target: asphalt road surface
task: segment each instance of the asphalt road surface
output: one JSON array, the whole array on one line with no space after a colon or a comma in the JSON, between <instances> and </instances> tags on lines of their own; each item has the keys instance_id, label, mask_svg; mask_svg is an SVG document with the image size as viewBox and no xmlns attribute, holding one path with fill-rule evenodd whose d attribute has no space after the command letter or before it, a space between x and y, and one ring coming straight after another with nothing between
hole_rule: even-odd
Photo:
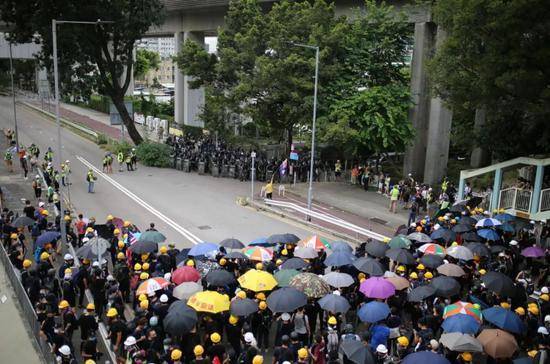
<instances>
[{"instance_id":1,"label":"asphalt road surface","mask_svg":"<svg viewBox=\"0 0 550 364\"><path fill-rule=\"evenodd\" d=\"M172 169L149 168L139 165L137 171L119 173L117 162L113 167L114 173L108 176L101 174L101 161L105 153L99 146L63 128L61 132L62 144L62 160L70 160L71 170L70 180L73 184L65 191L78 211L89 217L94 216L100 224L104 222L107 215L111 214L131 221L142 228L146 228L150 222L154 222L158 230L164 233L170 242L174 242L179 248L188 247L200 241L218 242L225 238L234 237L246 243L258 237L266 237L272 234L290 232L302 237L316 233L300 226L264 215L236 203L237 196L248 196L251 184L232 179L201 176L195 173L185 173ZM33 142L41 148L41 159L49 145L54 152L54 161L58 160L57 151L57 130L54 122L22 106L17 107L20 144L27 146ZM11 98L0 96L0 128L13 128L13 112ZM89 168L96 168L95 173L98 177L94 194L87 193L86 174ZM29 190L29 197L34 195Z\"/></svg>"}]
</instances>

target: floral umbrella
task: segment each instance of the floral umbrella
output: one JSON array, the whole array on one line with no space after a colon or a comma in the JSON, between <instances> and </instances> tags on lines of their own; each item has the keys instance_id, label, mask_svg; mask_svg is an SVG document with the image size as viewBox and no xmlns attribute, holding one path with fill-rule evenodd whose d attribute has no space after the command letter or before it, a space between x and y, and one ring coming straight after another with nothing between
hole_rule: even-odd
<instances>
[{"instance_id":1,"label":"floral umbrella","mask_svg":"<svg viewBox=\"0 0 550 364\"><path fill-rule=\"evenodd\" d=\"M482 316L480 307L468 302L458 301L454 303L445 307L443 314L443 319L450 317L457 314L465 314L473 317L479 322L481 322Z\"/></svg>"},{"instance_id":2,"label":"floral umbrella","mask_svg":"<svg viewBox=\"0 0 550 364\"><path fill-rule=\"evenodd\" d=\"M430 254L444 256L446 255L446 250L441 245L433 243L429 243L422 245L418 250L424 254Z\"/></svg>"},{"instance_id":3,"label":"floral umbrella","mask_svg":"<svg viewBox=\"0 0 550 364\"><path fill-rule=\"evenodd\" d=\"M332 291L328 283L321 278L315 274L311 273L300 273L292 278L289 283L289 286L297 289L305 294L310 298L319 298L324 296Z\"/></svg>"},{"instance_id":4,"label":"floral umbrella","mask_svg":"<svg viewBox=\"0 0 550 364\"><path fill-rule=\"evenodd\" d=\"M327 239L319 237L318 235L313 235L298 242L298 246L307 247L314 248L312 249L318 250L322 250L331 249L331 244Z\"/></svg>"},{"instance_id":5,"label":"floral umbrella","mask_svg":"<svg viewBox=\"0 0 550 364\"><path fill-rule=\"evenodd\" d=\"M138 296L142 294L148 295L164 288L170 285L168 281L163 278L159 277L158 277L148 279L147 280L140 284L136 291L136 296Z\"/></svg>"},{"instance_id":6,"label":"floral umbrella","mask_svg":"<svg viewBox=\"0 0 550 364\"><path fill-rule=\"evenodd\" d=\"M242 250L243 253L251 260L260 262L271 261L273 258L273 252L271 249L265 248L259 246L256 246L252 247L247 247Z\"/></svg>"}]
</instances>

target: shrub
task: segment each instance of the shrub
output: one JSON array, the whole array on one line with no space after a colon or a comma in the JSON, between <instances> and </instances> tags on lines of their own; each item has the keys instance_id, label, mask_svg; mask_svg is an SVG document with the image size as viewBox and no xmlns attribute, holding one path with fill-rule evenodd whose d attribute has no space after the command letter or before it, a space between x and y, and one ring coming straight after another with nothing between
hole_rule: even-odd
<instances>
[{"instance_id":1,"label":"shrub","mask_svg":"<svg viewBox=\"0 0 550 364\"><path fill-rule=\"evenodd\" d=\"M142 163L147 166L160 167L169 167L171 164L170 151L170 147L165 144L156 143L152 142L144 142L136 147L136 153L138 160Z\"/></svg>"},{"instance_id":2,"label":"shrub","mask_svg":"<svg viewBox=\"0 0 550 364\"><path fill-rule=\"evenodd\" d=\"M97 144L100 145L104 145L108 143L108 139L106 135L104 134L98 134L97 139Z\"/></svg>"}]
</instances>

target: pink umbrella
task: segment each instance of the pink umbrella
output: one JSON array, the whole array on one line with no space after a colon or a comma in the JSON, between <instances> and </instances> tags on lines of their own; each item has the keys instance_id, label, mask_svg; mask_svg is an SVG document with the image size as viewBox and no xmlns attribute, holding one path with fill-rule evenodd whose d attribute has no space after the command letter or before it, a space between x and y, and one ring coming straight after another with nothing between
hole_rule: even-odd
<instances>
[{"instance_id":1,"label":"pink umbrella","mask_svg":"<svg viewBox=\"0 0 550 364\"><path fill-rule=\"evenodd\" d=\"M395 294L395 287L392 283L385 279L381 277L372 277L362 282L359 289L366 297L372 298L385 299Z\"/></svg>"},{"instance_id":2,"label":"pink umbrella","mask_svg":"<svg viewBox=\"0 0 550 364\"><path fill-rule=\"evenodd\" d=\"M521 254L526 257L537 258L544 257L545 255L545 251L541 248L534 245L533 246L526 248L522 250Z\"/></svg>"},{"instance_id":3,"label":"pink umbrella","mask_svg":"<svg viewBox=\"0 0 550 364\"><path fill-rule=\"evenodd\" d=\"M193 267L188 266L184 266L176 269L172 274L171 281L178 285L184 282L196 282L201 279L200 273Z\"/></svg>"}]
</instances>

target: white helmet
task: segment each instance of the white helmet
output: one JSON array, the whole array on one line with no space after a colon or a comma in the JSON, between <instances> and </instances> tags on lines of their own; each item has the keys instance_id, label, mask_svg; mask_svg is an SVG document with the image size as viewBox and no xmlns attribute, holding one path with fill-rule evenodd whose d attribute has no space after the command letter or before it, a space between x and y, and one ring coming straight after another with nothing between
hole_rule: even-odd
<instances>
[{"instance_id":1,"label":"white helmet","mask_svg":"<svg viewBox=\"0 0 550 364\"><path fill-rule=\"evenodd\" d=\"M124 342L124 345L127 346L131 346L136 345L137 341L136 341L135 337L131 336L128 336Z\"/></svg>"},{"instance_id":2,"label":"white helmet","mask_svg":"<svg viewBox=\"0 0 550 364\"><path fill-rule=\"evenodd\" d=\"M63 356L67 356L71 355L71 350L69 346L68 345L64 345L59 348L60 355L61 353Z\"/></svg>"},{"instance_id":3,"label":"white helmet","mask_svg":"<svg viewBox=\"0 0 550 364\"><path fill-rule=\"evenodd\" d=\"M67 253L67 254L64 255L64 260L72 260L74 259L72 255Z\"/></svg>"}]
</instances>

